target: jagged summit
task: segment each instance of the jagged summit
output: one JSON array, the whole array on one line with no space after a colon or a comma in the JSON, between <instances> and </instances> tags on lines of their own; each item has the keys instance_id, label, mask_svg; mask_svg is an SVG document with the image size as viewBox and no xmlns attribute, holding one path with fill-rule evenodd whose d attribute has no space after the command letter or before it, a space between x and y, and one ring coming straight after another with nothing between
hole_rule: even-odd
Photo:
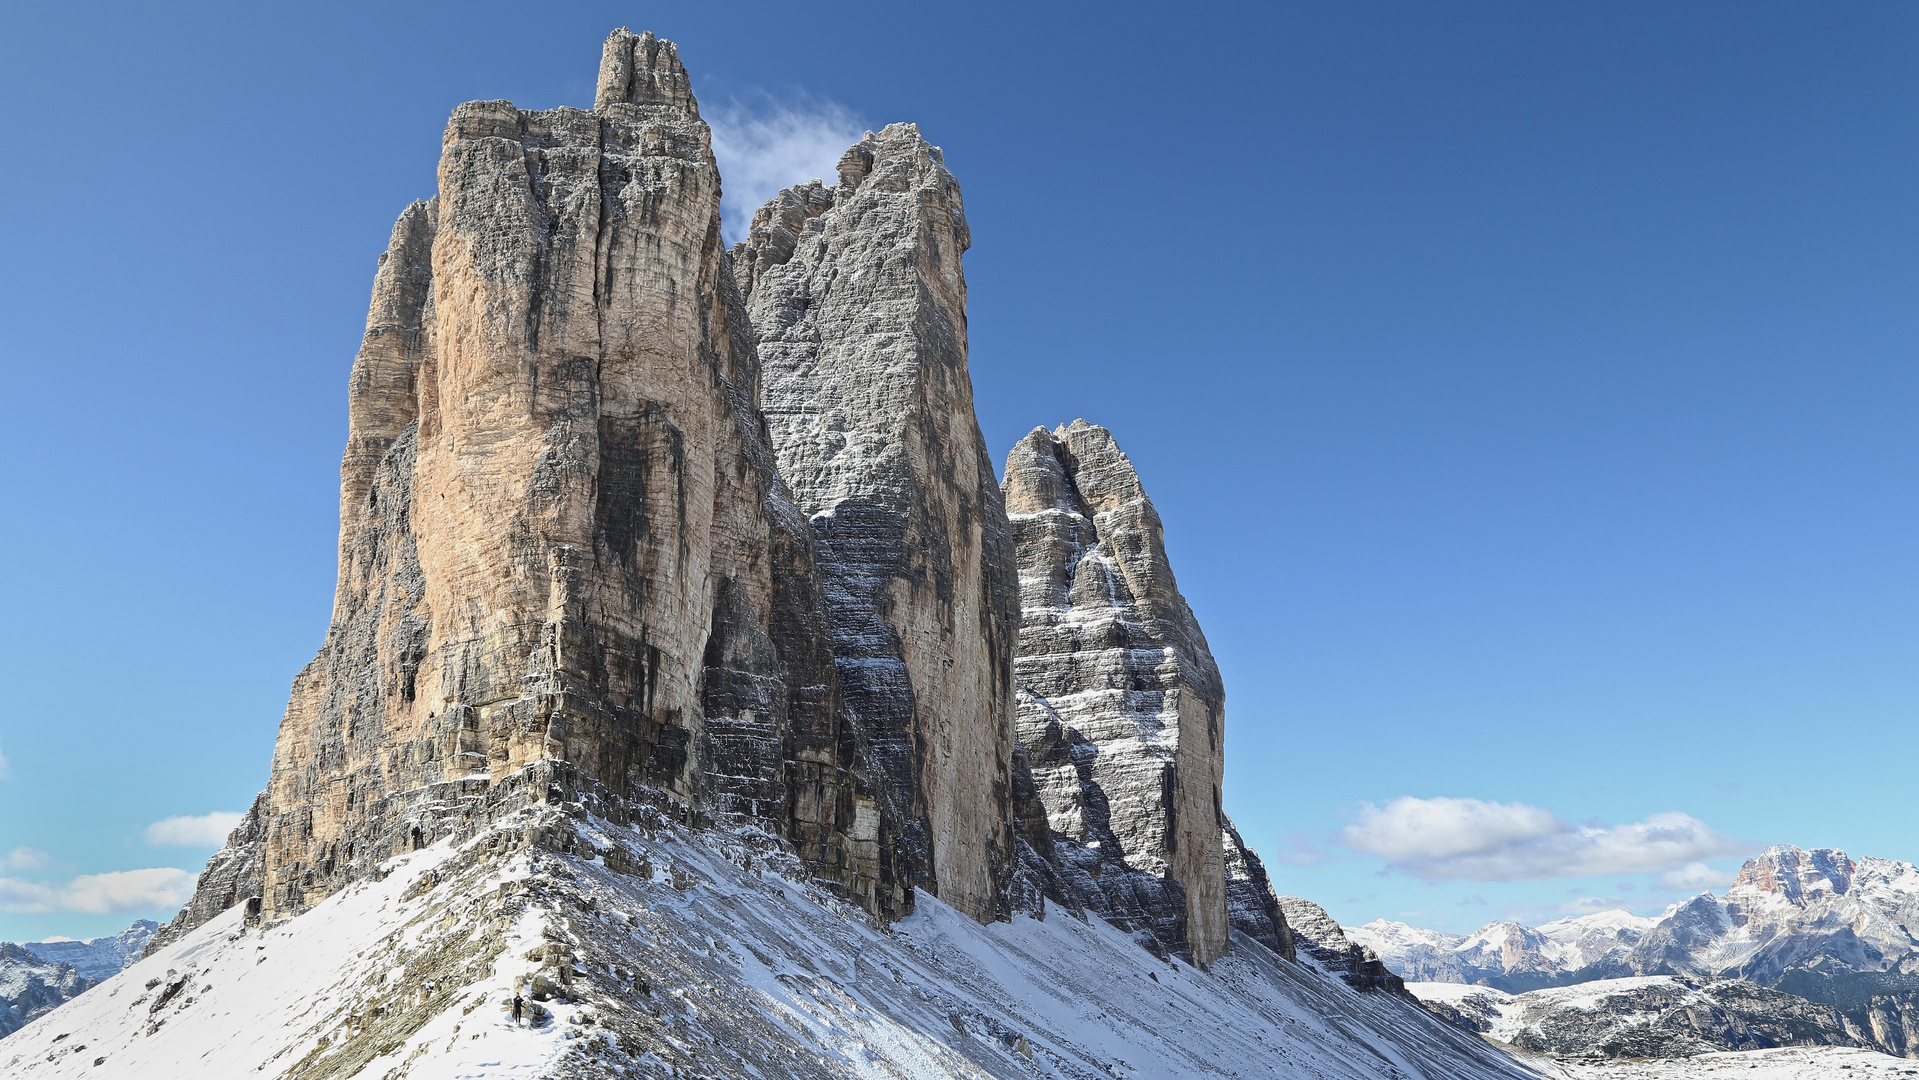
<instances>
[{"instance_id":1,"label":"jagged summit","mask_svg":"<svg viewBox=\"0 0 1919 1080\"><path fill-rule=\"evenodd\" d=\"M1613 910L1553 921L1536 928L1493 922L1470 936L1439 933L1381 920L1344 932L1374 950L1424 998L1466 1013L1495 1006L1544 1030L1558 1023L1547 1011L1570 1002L1619 998L1605 1009L1662 1030L1660 1045L1683 1045L1693 1009L1719 1010L1721 1028L1700 1036L1713 1046L1740 1047L1748 1029L1775 1033L1756 1037L1872 1047L1894 1054L1919 1056L1919 944L1910 932L1919 926L1919 869L1906 862L1868 857L1852 859L1844 851L1776 845L1747 861L1723 896L1704 891L1651 918ZM1477 1006L1449 987L1475 983L1492 989ZM1562 1029L1586 1031L1596 1044L1611 1036L1583 1022ZM1698 995L1701 981L1725 981L1731 988Z\"/></svg>"},{"instance_id":2,"label":"jagged summit","mask_svg":"<svg viewBox=\"0 0 1919 1080\"><path fill-rule=\"evenodd\" d=\"M1800 906L1822 893L1836 895L1846 893L1858 868L1844 851L1826 848L1806 850L1790 845L1773 845L1742 865L1732 887L1779 894Z\"/></svg>"},{"instance_id":3,"label":"jagged summit","mask_svg":"<svg viewBox=\"0 0 1919 1080\"><path fill-rule=\"evenodd\" d=\"M623 27L611 33L604 46L595 92L595 111L607 111L610 105L664 105L683 110L697 118L699 109L691 90L690 77L679 59L677 47L673 42L657 38L650 31L637 35Z\"/></svg>"}]
</instances>

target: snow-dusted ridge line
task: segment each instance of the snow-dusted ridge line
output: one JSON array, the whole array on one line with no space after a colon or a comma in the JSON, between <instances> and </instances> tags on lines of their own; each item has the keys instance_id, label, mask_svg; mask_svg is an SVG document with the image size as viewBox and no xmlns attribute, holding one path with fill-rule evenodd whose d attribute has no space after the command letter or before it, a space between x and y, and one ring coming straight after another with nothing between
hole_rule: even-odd
<instances>
[{"instance_id":1,"label":"snow-dusted ridge line","mask_svg":"<svg viewBox=\"0 0 1919 1080\"><path fill-rule=\"evenodd\" d=\"M251 928L236 908L0 1044L0 1073L12 1077L204 1076L457 1078L711 1075L775 1077L1273 1077L1510 1080L1533 1075L1468 1033L1450 1028L1393 995L1358 993L1308 961L1286 962L1242 935L1210 972L1153 956L1111 925L1061 914L982 926L932 897L888 931L808 883L784 846L753 830L691 830L655 816L621 827L572 805L529 808L457 845L449 840L395 860L384 879L354 884L292 920ZM516 986L561 988L538 1027L516 1027L502 1006Z\"/></svg>"}]
</instances>

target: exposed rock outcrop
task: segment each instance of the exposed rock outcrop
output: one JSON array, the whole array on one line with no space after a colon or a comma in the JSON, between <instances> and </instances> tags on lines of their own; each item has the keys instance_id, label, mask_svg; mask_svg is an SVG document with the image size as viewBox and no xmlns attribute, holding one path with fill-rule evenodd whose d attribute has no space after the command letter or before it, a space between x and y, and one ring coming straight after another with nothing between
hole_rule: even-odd
<instances>
[{"instance_id":1,"label":"exposed rock outcrop","mask_svg":"<svg viewBox=\"0 0 1919 1080\"><path fill-rule=\"evenodd\" d=\"M1015 858L1012 831L1012 666L1019 613L1011 538L992 464L976 421L967 366L966 289L960 258L971 242L957 181L914 124L894 124L854 145L841 159L837 186L814 183L783 192L755 215L749 237L731 253L757 335L764 378L762 404L782 474L814 531L842 693L863 766L875 784L882 831L895 834L911 881L979 919L1005 915Z\"/></svg>"},{"instance_id":2,"label":"exposed rock outcrop","mask_svg":"<svg viewBox=\"0 0 1919 1080\"><path fill-rule=\"evenodd\" d=\"M1297 897L1282 896L1277 898L1298 949L1344 979L1350 985L1359 990L1381 990L1398 995L1409 996L1403 979L1388 969L1370 949L1347 938L1339 925L1317 904Z\"/></svg>"},{"instance_id":3,"label":"exposed rock outcrop","mask_svg":"<svg viewBox=\"0 0 1919 1080\"><path fill-rule=\"evenodd\" d=\"M594 108L524 112L503 101L459 106L444 136L437 196L408 208L392 233L351 380L334 617L320 654L296 680L266 788L157 950L0 1053L0 1069L50 1077L147 1074L632 1076L1097 1075L1519 1078L1526 1070L1395 996L1353 992L1397 985L1359 950L1312 946L1317 962L1295 962L1288 914L1220 807L1221 680L1168 568L1156 513L1109 435L1083 423L1022 442L1007 483L1021 507L1021 552L972 409L961 258L969 239L957 182L911 124L870 134L842 158L837 183L783 191L731 254L719 247L719 179L688 77L670 43L620 30L605 43ZM996 920L1017 909L1043 916L1048 897L1092 918ZM1033 648L1016 652L1024 587ZM1016 738L1015 656L1024 686Z\"/></svg>"},{"instance_id":4,"label":"exposed rock outcrop","mask_svg":"<svg viewBox=\"0 0 1919 1080\"><path fill-rule=\"evenodd\" d=\"M1789 1046L1862 1046L1836 1008L1740 980L1703 981L1664 976L1609 979L1512 995L1490 987L1445 983L1412 983L1408 987L1432 1012L1468 1029L1529 1050L1561 1056L1620 1058L1675 1058L1722 1050L1750 1050Z\"/></svg>"},{"instance_id":5,"label":"exposed rock outcrop","mask_svg":"<svg viewBox=\"0 0 1919 1080\"><path fill-rule=\"evenodd\" d=\"M220 850L211 858L198 877L193 895L173 920L156 931L144 944L142 955L151 955L177 940L187 932L233 906L263 896L265 883L264 859L268 809L267 792L261 792Z\"/></svg>"},{"instance_id":6,"label":"exposed rock outcrop","mask_svg":"<svg viewBox=\"0 0 1919 1080\"><path fill-rule=\"evenodd\" d=\"M1490 923L1469 936L1442 933L1383 920L1344 930L1346 937L1367 946L1441 1009L1468 1009L1443 984L1478 984L1532 1002L1587 1001L1586 995L1633 987L1647 1015L1724 1007L1788 1025L1804 1034L1787 1040L1752 1019L1755 1043L1736 1026L1699 1026L1699 1049L1822 1043L1875 1048L1889 1054L1919 1057L1919 937L1919 869L1908 863L1876 858L1851 859L1844 851L1775 845L1747 862L1722 896L1702 892L1653 919L1615 910L1562 919L1531 928L1508 922ZM1682 1015L1646 1037L1668 1038L1675 1024L1692 1024ZM1703 986L1717 1006L1686 996ZM1567 987L1565 995L1545 995L1548 987ZM1490 993L1482 1001L1504 1000Z\"/></svg>"},{"instance_id":7,"label":"exposed rock outcrop","mask_svg":"<svg viewBox=\"0 0 1919 1080\"><path fill-rule=\"evenodd\" d=\"M1228 914L1232 930L1246 935L1289 960L1296 960L1296 942L1261 860L1243 841L1230 819L1226 819L1223 828L1223 846Z\"/></svg>"},{"instance_id":8,"label":"exposed rock outcrop","mask_svg":"<svg viewBox=\"0 0 1919 1080\"><path fill-rule=\"evenodd\" d=\"M1919 869L1906 862L1868 857L1853 860L1843 850L1774 845L1746 863L1722 897L1705 893L1686 901L1644 934L1624 960L1638 974L1735 978L1836 1006L1863 1043L1897 1055L1919 1057L1919 904Z\"/></svg>"},{"instance_id":9,"label":"exposed rock outcrop","mask_svg":"<svg viewBox=\"0 0 1919 1080\"><path fill-rule=\"evenodd\" d=\"M1068 904L1085 908L1206 966L1225 951L1230 928L1223 842L1232 842L1221 806L1224 694L1218 670L1166 559L1161 523L1130 462L1107 430L1080 420L1051 432L1037 428L1010 451L1003 485L1019 558L1021 621L1017 660L1019 739L1054 836L1043 856L1056 866ZM1242 914L1260 906L1242 886ZM1260 931L1277 942L1270 911Z\"/></svg>"}]
</instances>

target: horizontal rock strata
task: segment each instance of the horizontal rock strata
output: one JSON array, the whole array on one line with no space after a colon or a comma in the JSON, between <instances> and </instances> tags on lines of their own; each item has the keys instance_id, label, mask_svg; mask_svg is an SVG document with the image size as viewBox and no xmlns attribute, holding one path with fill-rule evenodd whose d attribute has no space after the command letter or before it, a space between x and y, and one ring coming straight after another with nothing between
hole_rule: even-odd
<instances>
[{"instance_id":1,"label":"horizontal rock strata","mask_svg":"<svg viewBox=\"0 0 1919 1080\"><path fill-rule=\"evenodd\" d=\"M265 921L296 914L391 860L547 797L528 771L562 766L612 799L666 807L684 821L747 823L788 842L809 872L885 922L911 912L915 887L982 922L1052 903L1113 921L1155 951L1210 966L1238 932L1289 958L1293 940L1263 869L1225 819L1220 798L1224 696L1218 671L1167 562L1158 515L1110 434L1085 422L1030 436L1012 453L1003 494L973 411L962 256L971 242L958 182L913 124L892 124L846 151L834 179L781 191L730 253L720 243L720 179L690 80L672 43L620 30L604 44L593 109L521 110L502 100L460 105L445 128L436 195L404 210L382 257L350 386L335 607L323 648L294 682L266 789L154 951L237 903Z\"/></svg>"},{"instance_id":2,"label":"horizontal rock strata","mask_svg":"<svg viewBox=\"0 0 1919 1080\"><path fill-rule=\"evenodd\" d=\"M1223 825L1222 836L1228 915L1232 931L1244 934L1289 960L1296 960L1296 943L1262 861L1244 842L1231 820L1227 818Z\"/></svg>"},{"instance_id":3,"label":"horizontal rock strata","mask_svg":"<svg viewBox=\"0 0 1919 1080\"><path fill-rule=\"evenodd\" d=\"M974 412L968 371L963 253L971 242L957 182L913 124L893 124L846 151L834 187L814 183L783 192L754 216L749 238L731 255L757 333L764 378L762 404L781 472L814 530L842 693L864 767L873 779L882 825L917 884L978 919L1004 915L1013 863L1011 754L1012 664L1018 617L1011 540L998 486Z\"/></svg>"},{"instance_id":4,"label":"horizontal rock strata","mask_svg":"<svg viewBox=\"0 0 1919 1080\"><path fill-rule=\"evenodd\" d=\"M1016 670L1019 740L1054 836L1041 855L1055 865L1064 903L1083 907L1205 965L1224 953L1230 929L1223 845L1227 826L1221 806L1224 696L1219 672L1167 561L1161 523L1129 460L1107 430L1080 420L1051 432L1036 428L1009 453L1004 486L1020 567L1021 619ZM1268 908L1263 926L1251 914L1261 903L1242 896L1242 909L1256 935L1284 952L1283 938Z\"/></svg>"}]
</instances>

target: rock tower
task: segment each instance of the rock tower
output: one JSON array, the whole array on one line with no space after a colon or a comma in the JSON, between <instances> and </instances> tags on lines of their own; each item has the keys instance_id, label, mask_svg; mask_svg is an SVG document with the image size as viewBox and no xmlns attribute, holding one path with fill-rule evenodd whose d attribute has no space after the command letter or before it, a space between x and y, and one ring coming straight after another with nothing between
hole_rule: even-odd
<instances>
[{"instance_id":1,"label":"rock tower","mask_svg":"<svg viewBox=\"0 0 1919 1080\"><path fill-rule=\"evenodd\" d=\"M960 260L970 241L958 183L914 124L893 124L849 149L838 164L838 185L791 188L759 211L734 257L758 338L765 380L762 403L781 472L813 527L846 714L885 797L880 809L889 830L898 829L913 881L979 919L1002 915L1013 863L1011 826L1012 666L1019 616L1011 536L989 455L975 417L967 365L966 288Z\"/></svg>"},{"instance_id":2,"label":"rock tower","mask_svg":"<svg viewBox=\"0 0 1919 1080\"><path fill-rule=\"evenodd\" d=\"M757 409L761 380L751 332L719 240L720 180L689 80L672 43L619 30L605 43L594 108L526 112L500 101L459 106L443 137L438 196L403 212L376 276L368 328L350 380L348 445L342 462L340 567L332 625L318 657L296 678L265 795L206 882L226 899L254 892L267 916L294 913L387 858L555 787L589 782L616 796L665 797L695 813L753 816L792 840L817 871L872 907L881 888L877 837L856 838L853 787L843 766L838 696L810 530L785 495Z\"/></svg>"},{"instance_id":3,"label":"rock tower","mask_svg":"<svg viewBox=\"0 0 1919 1080\"><path fill-rule=\"evenodd\" d=\"M1018 732L1031 778L1055 836L1053 851L1039 853L1055 863L1065 897L1206 966L1226 950L1230 930L1223 844L1227 827L1221 804L1224 696L1217 667L1167 562L1161 523L1130 462L1106 429L1080 420L1051 432L1036 428L1008 454L1004 490L1017 542L1022 613L1017 660Z\"/></svg>"}]
</instances>

